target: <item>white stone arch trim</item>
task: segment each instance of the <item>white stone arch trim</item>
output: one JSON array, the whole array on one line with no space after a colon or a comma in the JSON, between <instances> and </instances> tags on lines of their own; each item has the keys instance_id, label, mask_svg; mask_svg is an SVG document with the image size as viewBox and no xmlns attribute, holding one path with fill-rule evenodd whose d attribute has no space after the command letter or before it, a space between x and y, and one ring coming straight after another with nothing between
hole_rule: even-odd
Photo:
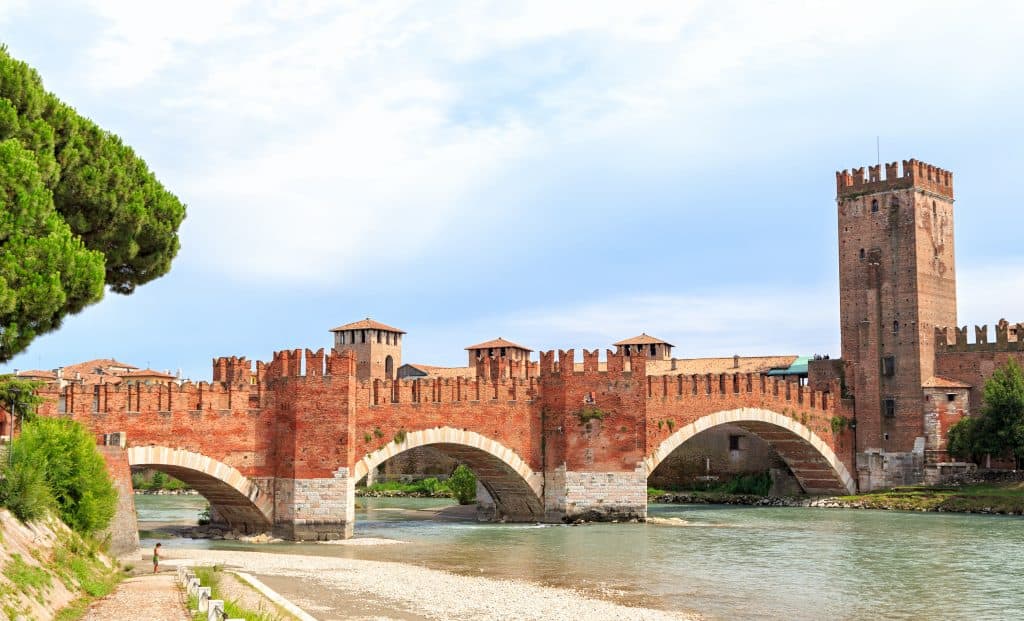
<instances>
[{"instance_id":1,"label":"white stone arch trim","mask_svg":"<svg viewBox=\"0 0 1024 621\"><path fill-rule=\"evenodd\" d=\"M834 470L844 486L851 494L855 494L857 490L855 481L844 464L824 441L810 429L792 418L772 411L759 408L740 408L719 412L699 418L694 422L684 426L664 440L654 452L644 460L646 475L650 476L658 465L676 449L696 434L720 425L747 422L762 422L789 430L815 448Z\"/></svg>"},{"instance_id":2,"label":"white stone arch trim","mask_svg":"<svg viewBox=\"0 0 1024 621\"><path fill-rule=\"evenodd\" d=\"M224 483L252 502L269 521L273 522L273 497L269 494L263 493L255 483L236 469L224 463L201 454L185 450L159 446L135 446L127 449L129 466L170 466L199 472Z\"/></svg>"},{"instance_id":3,"label":"white stone arch trim","mask_svg":"<svg viewBox=\"0 0 1024 621\"><path fill-rule=\"evenodd\" d=\"M389 459L405 451L422 446L438 444L449 444L473 447L491 455L501 461L519 475L539 498L543 498L541 474L535 472L516 452L500 443L475 432L447 427L437 427L429 429L407 432L404 441L400 443L390 442L383 447L366 455L354 465L354 481L359 481L370 471Z\"/></svg>"}]
</instances>

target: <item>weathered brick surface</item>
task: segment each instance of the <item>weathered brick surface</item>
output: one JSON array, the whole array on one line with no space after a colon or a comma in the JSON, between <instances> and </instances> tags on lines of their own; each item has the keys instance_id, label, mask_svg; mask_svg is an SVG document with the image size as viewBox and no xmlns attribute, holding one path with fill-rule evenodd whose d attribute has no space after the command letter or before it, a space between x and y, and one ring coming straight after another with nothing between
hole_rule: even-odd
<instances>
[{"instance_id":1,"label":"weathered brick surface","mask_svg":"<svg viewBox=\"0 0 1024 621\"><path fill-rule=\"evenodd\" d=\"M769 382L758 376L646 376L644 357L607 353L607 363L599 363L597 350L584 352L582 371L576 371L574 350L541 353L538 377L489 379L479 377L408 380L360 379L354 353L292 350L275 353L270 363L257 363L255 375L242 358L216 358L213 383L148 386L73 386L44 389L43 415L75 417L97 434L124 431L137 459L163 469L203 490L223 517L248 531L272 522L276 531L292 538L329 538L352 533L354 483L374 466L406 449L431 445L474 468L495 505L494 517L513 520L571 519L582 516L626 519L645 515L647 477L658 452L673 433L692 423L706 425L717 412L772 410L779 419L772 422L759 415L729 420L774 445L811 489L842 490L842 477L823 469L820 451L841 450L843 438L832 435L828 420L844 410L824 394L792 383ZM601 414L587 422L580 413L589 409Z\"/></svg>"}]
</instances>

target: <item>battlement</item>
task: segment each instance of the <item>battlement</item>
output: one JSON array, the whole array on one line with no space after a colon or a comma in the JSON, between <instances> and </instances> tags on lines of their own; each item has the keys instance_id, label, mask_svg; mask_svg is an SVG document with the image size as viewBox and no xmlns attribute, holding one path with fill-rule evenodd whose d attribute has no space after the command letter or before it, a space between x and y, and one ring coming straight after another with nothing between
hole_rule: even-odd
<instances>
[{"instance_id":1,"label":"battlement","mask_svg":"<svg viewBox=\"0 0 1024 621\"><path fill-rule=\"evenodd\" d=\"M230 384L249 384L252 379L252 363L244 357L230 356L232 357L219 357L212 360L213 371L212 381Z\"/></svg>"},{"instance_id":2,"label":"battlement","mask_svg":"<svg viewBox=\"0 0 1024 621\"><path fill-rule=\"evenodd\" d=\"M975 338L973 343L968 343L968 327L936 327L935 332L936 353L990 351L1024 351L1024 323L1010 324L1006 319L1001 319L995 326L995 341L990 341L987 324L974 327Z\"/></svg>"},{"instance_id":3,"label":"battlement","mask_svg":"<svg viewBox=\"0 0 1024 621\"><path fill-rule=\"evenodd\" d=\"M323 347L315 351L304 349L284 350L273 353L272 360L264 365L258 364L257 367L260 381L270 381L282 378L336 376L356 375L356 356L354 351L350 349L325 351Z\"/></svg>"},{"instance_id":4,"label":"battlement","mask_svg":"<svg viewBox=\"0 0 1024 621\"><path fill-rule=\"evenodd\" d=\"M752 373L723 373L721 374L700 374L688 375L684 374L653 376L647 376L647 399L688 396L695 397L728 396L745 394L758 395L768 400L785 403L807 409L826 412L838 410L837 396L841 393L838 381L833 381L828 391L813 390L797 381L788 381L778 378Z\"/></svg>"},{"instance_id":5,"label":"battlement","mask_svg":"<svg viewBox=\"0 0 1024 621\"><path fill-rule=\"evenodd\" d=\"M914 159L902 161L902 176L897 162L885 163L885 179L882 178L882 165L869 166L866 179L864 167L836 172L837 198L847 198L877 192L882 192L899 189L923 189L953 199L953 176L951 172Z\"/></svg>"},{"instance_id":6,"label":"battlement","mask_svg":"<svg viewBox=\"0 0 1024 621\"><path fill-rule=\"evenodd\" d=\"M396 404L450 403L497 400L502 401L530 401L537 395L537 379L516 377L494 380L479 377L427 378L388 380L376 379L359 381L357 385L358 403L373 406Z\"/></svg>"},{"instance_id":7,"label":"battlement","mask_svg":"<svg viewBox=\"0 0 1024 621\"><path fill-rule=\"evenodd\" d=\"M583 350L583 371L576 370L575 349L558 350L557 361L554 350L540 352L539 371L540 377L561 376L565 377L574 375L591 376L599 376L603 378L616 378L628 373L635 377L646 375L646 366L647 356L642 353L625 354L606 349L605 354L606 359L605 370L600 370L599 349Z\"/></svg>"}]
</instances>

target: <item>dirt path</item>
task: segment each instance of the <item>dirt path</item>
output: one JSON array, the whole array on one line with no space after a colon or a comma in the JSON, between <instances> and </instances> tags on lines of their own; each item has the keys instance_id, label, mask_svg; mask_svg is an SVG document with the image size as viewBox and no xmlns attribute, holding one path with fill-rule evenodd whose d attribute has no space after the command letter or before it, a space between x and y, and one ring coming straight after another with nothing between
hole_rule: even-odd
<instances>
[{"instance_id":1,"label":"dirt path","mask_svg":"<svg viewBox=\"0 0 1024 621\"><path fill-rule=\"evenodd\" d=\"M123 621L129 619L144 619L148 621L191 621L184 607L181 593L176 583L174 573L169 572L164 574L138 576L126 580L119 584L114 593L93 604L83 618L84 621Z\"/></svg>"}]
</instances>

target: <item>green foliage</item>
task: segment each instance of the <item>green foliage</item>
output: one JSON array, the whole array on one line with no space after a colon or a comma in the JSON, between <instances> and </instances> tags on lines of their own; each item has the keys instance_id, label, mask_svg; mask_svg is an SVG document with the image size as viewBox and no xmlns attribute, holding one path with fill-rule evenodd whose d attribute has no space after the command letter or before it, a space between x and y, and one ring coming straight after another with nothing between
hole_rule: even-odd
<instances>
[{"instance_id":1,"label":"green foliage","mask_svg":"<svg viewBox=\"0 0 1024 621\"><path fill-rule=\"evenodd\" d=\"M45 91L37 73L25 63L13 59L0 44L0 265L0 361L6 361L22 350L36 337L59 327L62 319L101 299L105 282L117 293L131 293L134 288L166 273L179 247L177 231L185 215L185 207L157 181L141 159L115 135L106 132Z\"/></svg>"},{"instance_id":2,"label":"green foliage","mask_svg":"<svg viewBox=\"0 0 1024 621\"><path fill-rule=\"evenodd\" d=\"M185 490L190 488L187 484L158 470L150 470L148 469L141 472L134 472L132 475L132 487L137 490L154 491L160 490L175 491Z\"/></svg>"},{"instance_id":3,"label":"green foliage","mask_svg":"<svg viewBox=\"0 0 1024 621\"><path fill-rule=\"evenodd\" d=\"M54 499L44 475L44 471L31 463L23 461L17 461L9 466L5 460L0 466L0 500L0 506L5 507L19 519L24 522L41 519L54 504Z\"/></svg>"},{"instance_id":4,"label":"green foliage","mask_svg":"<svg viewBox=\"0 0 1024 621\"><path fill-rule=\"evenodd\" d=\"M212 510L211 505L207 503L205 507L200 511L198 512L197 519L197 523L202 526L203 525L209 525L212 521Z\"/></svg>"},{"instance_id":5,"label":"green foliage","mask_svg":"<svg viewBox=\"0 0 1024 621\"><path fill-rule=\"evenodd\" d=\"M847 427L848 421L845 416L837 415L830 418L830 426L833 434L838 435L842 433Z\"/></svg>"},{"instance_id":6,"label":"green foliage","mask_svg":"<svg viewBox=\"0 0 1024 621\"><path fill-rule=\"evenodd\" d=\"M674 420L670 419L666 419L666 424L670 433L674 430L675 423Z\"/></svg>"},{"instance_id":7,"label":"green foliage","mask_svg":"<svg viewBox=\"0 0 1024 621\"><path fill-rule=\"evenodd\" d=\"M397 492L402 494L430 496L433 497L448 497L453 495L448 483L433 477L430 477L407 483L399 481L388 481L376 483L366 488L366 492L377 493Z\"/></svg>"},{"instance_id":8,"label":"green foliage","mask_svg":"<svg viewBox=\"0 0 1024 621\"><path fill-rule=\"evenodd\" d=\"M382 438L384 437L384 433L383 432L379 427L375 427L373 431L374 436L378 438Z\"/></svg>"},{"instance_id":9,"label":"green foliage","mask_svg":"<svg viewBox=\"0 0 1024 621\"><path fill-rule=\"evenodd\" d=\"M460 464L455 470L448 481L448 485L457 501L462 505L475 503L476 497L476 476L468 467Z\"/></svg>"},{"instance_id":10,"label":"green foliage","mask_svg":"<svg viewBox=\"0 0 1024 621\"><path fill-rule=\"evenodd\" d=\"M719 485L711 491L734 494L746 494L762 496L767 496L771 488L772 484L770 473L764 472L762 473L737 476Z\"/></svg>"},{"instance_id":11,"label":"green foliage","mask_svg":"<svg viewBox=\"0 0 1024 621\"><path fill-rule=\"evenodd\" d=\"M37 407L44 399L35 392L44 384L40 382L20 379L15 375L0 375L0 404L10 410L13 404L17 401L18 414L26 420L31 420Z\"/></svg>"},{"instance_id":12,"label":"green foliage","mask_svg":"<svg viewBox=\"0 0 1024 621\"><path fill-rule=\"evenodd\" d=\"M407 433L404 429L399 429L395 434L393 439L396 444L401 444L406 441Z\"/></svg>"},{"instance_id":13,"label":"green foliage","mask_svg":"<svg viewBox=\"0 0 1024 621\"><path fill-rule=\"evenodd\" d=\"M588 405L583 407L576 413L581 425L589 422L593 420L602 420L606 417L607 413L595 406Z\"/></svg>"},{"instance_id":14,"label":"green foliage","mask_svg":"<svg viewBox=\"0 0 1024 621\"><path fill-rule=\"evenodd\" d=\"M1006 365L996 370L986 382L983 391L984 404L979 416L961 419L949 432L948 451L958 457L978 460L985 455L1003 456L1011 453L1019 463L1024 457L1024 373L1019 365L1011 358Z\"/></svg>"},{"instance_id":15,"label":"green foliage","mask_svg":"<svg viewBox=\"0 0 1024 621\"><path fill-rule=\"evenodd\" d=\"M371 442L373 438L372 434L368 432L365 432L363 436L364 442L367 443Z\"/></svg>"},{"instance_id":16,"label":"green foliage","mask_svg":"<svg viewBox=\"0 0 1024 621\"><path fill-rule=\"evenodd\" d=\"M117 493L107 473L104 460L96 449L94 436L81 424L71 419L40 418L25 424L22 433L12 444L13 458L18 467L35 468L42 472L61 518L65 523L78 532L93 533L107 526L114 515L117 499Z\"/></svg>"}]
</instances>

